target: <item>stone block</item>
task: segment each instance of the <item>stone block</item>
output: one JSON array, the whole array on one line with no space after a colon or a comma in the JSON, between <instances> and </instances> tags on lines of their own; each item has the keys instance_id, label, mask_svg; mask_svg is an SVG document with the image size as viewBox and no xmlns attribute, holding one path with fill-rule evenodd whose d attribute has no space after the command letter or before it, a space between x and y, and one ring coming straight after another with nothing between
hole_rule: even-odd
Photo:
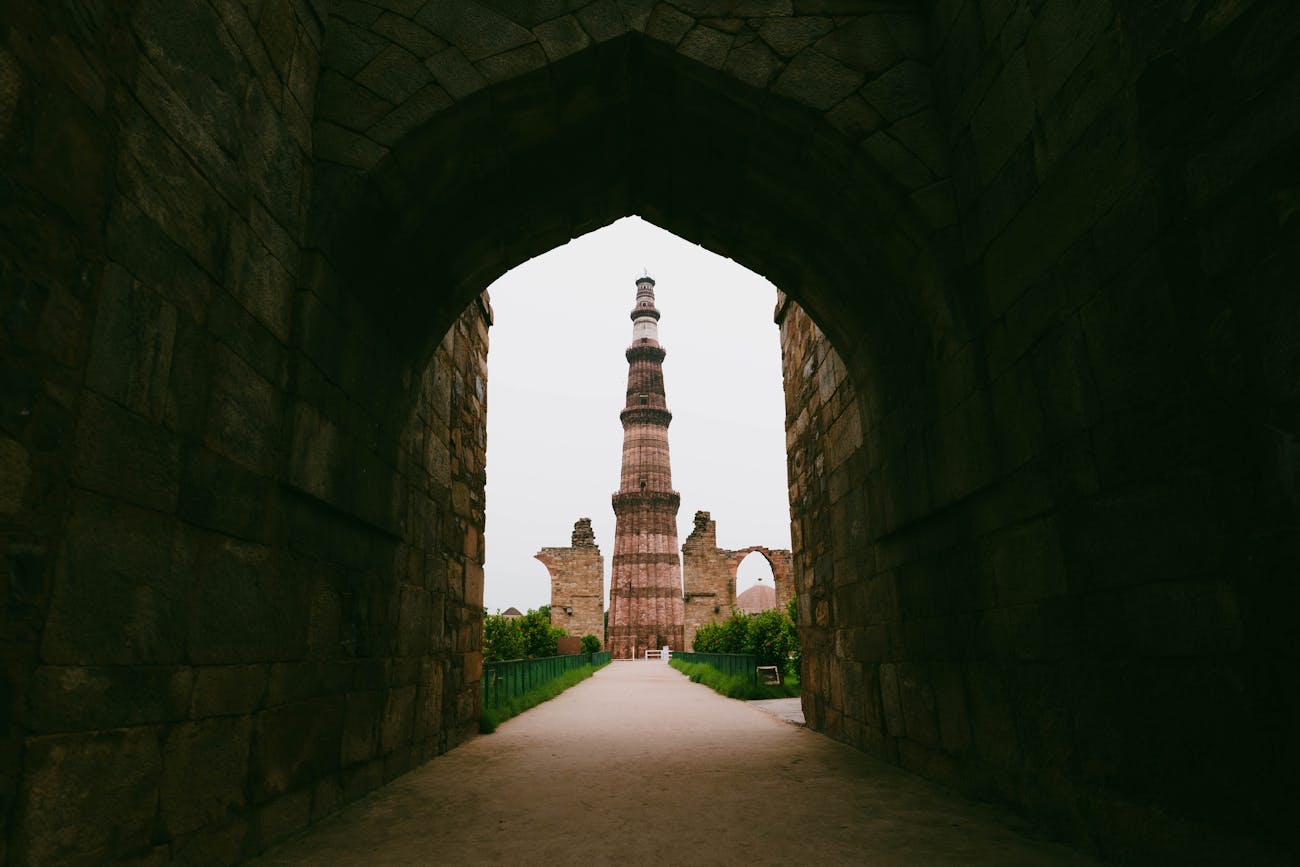
<instances>
[{"instance_id":1,"label":"stone block","mask_svg":"<svg viewBox=\"0 0 1300 867\"><path fill-rule=\"evenodd\" d=\"M535 26L533 31L550 61L555 61L576 53L589 45L591 41L579 22L573 15L565 15Z\"/></svg>"},{"instance_id":2,"label":"stone block","mask_svg":"<svg viewBox=\"0 0 1300 867\"><path fill-rule=\"evenodd\" d=\"M886 735L890 737L903 737L907 735L902 708L899 681L898 666L892 662L879 665L879 681L884 717Z\"/></svg>"},{"instance_id":3,"label":"stone block","mask_svg":"<svg viewBox=\"0 0 1300 867\"><path fill-rule=\"evenodd\" d=\"M162 822L169 836L175 837L202 827L222 823L230 814L240 812L243 807L252 722L249 716L233 716L183 723L169 728L163 740L163 763L159 802Z\"/></svg>"},{"instance_id":4,"label":"stone block","mask_svg":"<svg viewBox=\"0 0 1300 867\"><path fill-rule=\"evenodd\" d=\"M766 89L773 77L781 67L781 60L766 43L756 39L744 42L737 42L727 56L723 68L726 73L755 88Z\"/></svg>"},{"instance_id":5,"label":"stone block","mask_svg":"<svg viewBox=\"0 0 1300 867\"><path fill-rule=\"evenodd\" d=\"M237 111L229 94L209 85L205 91L190 71L165 66L166 75L146 59L142 58L134 89L135 97L157 124L168 132L194 160L207 180L229 201L240 202L248 196L248 181L240 175L233 156L239 151L232 124Z\"/></svg>"},{"instance_id":6,"label":"stone block","mask_svg":"<svg viewBox=\"0 0 1300 867\"><path fill-rule=\"evenodd\" d=\"M1090 51L1114 17L1115 11L1112 0L1046 0L1035 13L1025 48L1033 73L1034 88L1039 106L1047 106L1065 81Z\"/></svg>"},{"instance_id":7,"label":"stone block","mask_svg":"<svg viewBox=\"0 0 1300 867\"><path fill-rule=\"evenodd\" d=\"M545 53L537 43L530 43L521 47L487 57L475 63L476 68L481 72L488 82L494 83L508 80L545 67L547 60Z\"/></svg>"},{"instance_id":8,"label":"stone block","mask_svg":"<svg viewBox=\"0 0 1300 867\"><path fill-rule=\"evenodd\" d=\"M1017 146L1029 133L1036 121L1029 71L1023 52L1018 52L1007 60L1003 69L972 116L970 127L973 147L977 160L980 184L985 186L989 182Z\"/></svg>"},{"instance_id":9,"label":"stone block","mask_svg":"<svg viewBox=\"0 0 1300 867\"><path fill-rule=\"evenodd\" d=\"M116 175L121 189L170 239L214 278L219 278L222 272L229 206L184 154L141 109L133 111L124 107L126 118Z\"/></svg>"},{"instance_id":10,"label":"stone block","mask_svg":"<svg viewBox=\"0 0 1300 867\"><path fill-rule=\"evenodd\" d=\"M576 15L586 33L597 43L605 42L625 34L629 26L636 30L644 30L645 18L641 19L639 25L634 21L625 24L623 14L612 0L597 0L577 10Z\"/></svg>"},{"instance_id":11,"label":"stone block","mask_svg":"<svg viewBox=\"0 0 1300 867\"><path fill-rule=\"evenodd\" d=\"M196 664L238 663L280 658L296 658L306 651L306 591L299 576L284 568L280 557L270 548L191 528L183 534L178 568L184 569L194 592L188 620L188 656Z\"/></svg>"},{"instance_id":12,"label":"stone block","mask_svg":"<svg viewBox=\"0 0 1300 867\"><path fill-rule=\"evenodd\" d=\"M415 17L416 22L441 38L458 47L466 59L473 62L534 42L533 34L505 16L478 4L458 4L428 3Z\"/></svg>"},{"instance_id":13,"label":"stone block","mask_svg":"<svg viewBox=\"0 0 1300 867\"><path fill-rule=\"evenodd\" d=\"M177 574L172 562L176 528L174 520L153 512L83 493L74 498L72 515L55 563L55 579L48 620L42 633L41 656L46 663L69 665L151 664L164 665L181 662L184 645L184 612L188 606L188 580Z\"/></svg>"},{"instance_id":14,"label":"stone block","mask_svg":"<svg viewBox=\"0 0 1300 867\"><path fill-rule=\"evenodd\" d=\"M192 865L199 867L215 864L232 864L240 861L248 826L247 819L236 817L216 825L201 829L174 839L171 844L171 864L176 865Z\"/></svg>"},{"instance_id":15,"label":"stone block","mask_svg":"<svg viewBox=\"0 0 1300 867\"><path fill-rule=\"evenodd\" d=\"M703 26L696 26L680 41L677 47L681 54L715 69L722 68L734 38L731 34L711 27Z\"/></svg>"},{"instance_id":16,"label":"stone block","mask_svg":"<svg viewBox=\"0 0 1300 867\"><path fill-rule=\"evenodd\" d=\"M869 136L864 144L865 149L880 167L908 189L917 189L930 185L934 180L934 176L924 162L906 148L886 130L881 130Z\"/></svg>"},{"instance_id":17,"label":"stone block","mask_svg":"<svg viewBox=\"0 0 1300 867\"><path fill-rule=\"evenodd\" d=\"M310 820L312 800L312 787L305 786L292 792L277 797L258 808L252 816L244 843L244 852L246 856L260 851L284 839L305 827Z\"/></svg>"},{"instance_id":18,"label":"stone block","mask_svg":"<svg viewBox=\"0 0 1300 867\"><path fill-rule=\"evenodd\" d=\"M26 488L31 476L27 450L17 441L7 438L0 438L0 495L0 514L13 514L20 511L24 504Z\"/></svg>"},{"instance_id":19,"label":"stone block","mask_svg":"<svg viewBox=\"0 0 1300 867\"><path fill-rule=\"evenodd\" d=\"M380 748L382 753L391 753L411 744L417 688L414 684L388 689L385 694L383 714L380 726Z\"/></svg>"},{"instance_id":20,"label":"stone block","mask_svg":"<svg viewBox=\"0 0 1300 867\"><path fill-rule=\"evenodd\" d=\"M870 76L878 75L904 60L904 54L895 40L889 17L876 14L868 14L844 21L814 44L816 50Z\"/></svg>"},{"instance_id":21,"label":"stone block","mask_svg":"<svg viewBox=\"0 0 1300 867\"><path fill-rule=\"evenodd\" d=\"M400 590L397 648L398 654L402 656L422 655L428 651L430 628L430 594L423 588L404 583Z\"/></svg>"},{"instance_id":22,"label":"stone block","mask_svg":"<svg viewBox=\"0 0 1300 867\"><path fill-rule=\"evenodd\" d=\"M73 479L83 487L166 513L174 511L179 490L181 447L179 439L163 428L90 392L83 398L76 436L76 452L73 465Z\"/></svg>"},{"instance_id":23,"label":"stone block","mask_svg":"<svg viewBox=\"0 0 1300 867\"><path fill-rule=\"evenodd\" d=\"M786 96L820 111L828 110L857 89L863 83L863 75L833 59L810 49L802 52L793 59L772 85L772 92L781 96Z\"/></svg>"},{"instance_id":24,"label":"stone block","mask_svg":"<svg viewBox=\"0 0 1300 867\"><path fill-rule=\"evenodd\" d=\"M314 780L333 772L339 767L339 753L344 717L344 702L342 696L329 696L272 708L255 714L253 726L253 744L250 754L250 793L254 802L262 803L310 784Z\"/></svg>"},{"instance_id":25,"label":"stone block","mask_svg":"<svg viewBox=\"0 0 1300 867\"><path fill-rule=\"evenodd\" d=\"M328 121L356 132L363 132L393 108L391 101L360 85L354 80L328 68L322 71L317 90L315 119Z\"/></svg>"},{"instance_id":26,"label":"stone block","mask_svg":"<svg viewBox=\"0 0 1300 867\"><path fill-rule=\"evenodd\" d=\"M446 47L447 43L408 18L391 12L385 12L373 23L372 30L420 58L426 58Z\"/></svg>"},{"instance_id":27,"label":"stone block","mask_svg":"<svg viewBox=\"0 0 1300 867\"><path fill-rule=\"evenodd\" d=\"M487 86L487 80L475 66L469 62L458 48L451 47L428 58L425 62L437 83L455 100L460 100Z\"/></svg>"},{"instance_id":28,"label":"stone block","mask_svg":"<svg viewBox=\"0 0 1300 867\"><path fill-rule=\"evenodd\" d=\"M1019 764L1021 755L1013 713L1013 698L1004 668L998 662L969 663L966 668L967 694L970 704L972 735L974 745L980 756L994 767L1004 771L1016 768Z\"/></svg>"},{"instance_id":29,"label":"stone block","mask_svg":"<svg viewBox=\"0 0 1300 867\"><path fill-rule=\"evenodd\" d=\"M207 400L211 370L212 341L205 331L183 318L178 324L171 365L171 376L168 384L163 423L171 430L197 438L201 433L207 417Z\"/></svg>"},{"instance_id":30,"label":"stone block","mask_svg":"<svg viewBox=\"0 0 1300 867\"><path fill-rule=\"evenodd\" d=\"M443 88L435 84L428 84L385 115L366 132L369 138L386 147L392 147L403 137L431 119L434 115L453 104L453 100Z\"/></svg>"},{"instance_id":31,"label":"stone block","mask_svg":"<svg viewBox=\"0 0 1300 867\"><path fill-rule=\"evenodd\" d=\"M685 35L694 25L694 19L671 6L662 3L655 5L645 26L645 34L652 39L672 45L677 45Z\"/></svg>"},{"instance_id":32,"label":"stone block","mask_svg":"<svg viewBox=\"0 0 1300 867\"><path fill-rule=\"evenodd\" d=\"M310 822L316 822L337 810L344 802L344 795L342 786L338 775L330 775L316 782L313 788Z\"/></svg>"},{"instance_id":33,"label":"stone block","mask_svg":"<svg viewBox=\"0 0 1300 867\"><path fill-rule=\"evenodd\" d=\"M804 16L799 16L770 18L758 23L758 32L764 42L784 58L790 58L834 29L832 18L820 16ZM849 39L836 40L827 53L835 56L842 43L847 46Z\"/></svg>"},{"instance_id":34,"label":"stone block","mask_svg":"<svg viewBox=\"0 0 1300 867\"><path fill-rule=\"evenodd\" d=\"M261 707L267 692L267 667L263 664L200 666L193 669L193 687L189 714L195 718L247 714Z\"/></svg>"},{"instance_id":35,"label":"stone block","mask_svg":"<svg viewBox=\"0 0 1300 867\"><path fill-rule=\"evenodd\" d=\"M24 820L18 830L11 855L20 863L41 864L70 863L106 863L148 847L158 807L161 752L156 728L131 728L28 739L25 748L23 782L18 801Z\"/></svg>"},{"instance_id":36,"label":"stone block","mask_svg":"<svg viewBox=\"0 0 1300 867\"><path fill-rule=\"evenodd\" d=\"M356 82L395 105L400 104L422 87L429 79L429 72L416 56L398 45L389 45L382 51L355 76Z\"/></svg>"},{"instance_id":37,"label":"stone block","mask_svg":"<svg viewBox=\"0 0 1300 867\"><path fill-rule=\"evenodd\" d=\"M385 38L371 31L368 26L360 26L339 17L330 22L330 33L325 45L323 59L326 66L337 71L345 77L352 77L363 68L389 43Z\"/></svg>"},{"instance_id":38,"label":"stone block","mask_svg":"<svg viewBox=\"0 0 1300 867\"><path fill-rule=\"evenodd\" d=\"M336 162L342 165L365 171L373 167L387 152L386 148L367 138L327 122L317 122L312 129L318 157Z\"/></svg>"},{"instance_id":39,"label":"stone block","mask_svg":"<svg viewBox=\"0 0 1300 867\"><path fill-rule=\"evenodd\" d=\"M379 722L384 696L381 691L371 690L349 692L346 698L346 714L343 727L339 762L342 767L370 761L379 754Z\"/></svg>"},{"instance_id":40,"label":"stone block","mask_svg":"<svg viewBox=\"0 0 1300 867\"><path fill-rule=\"evenodd\" d=\"M27 728L41 733L118 728L183 719L188 713L193 677L192 669L178 666L118 666L114 667L40 666L35 671L27 704Z\"/></svg>"},{"instance_id":41,"label":"stone block","mask_svg":"<svg viewBox=\"0 0 1300 867\"><path fill-rule=\"evenodd\" d=\"M988 556L991 560L997 583L998 600L1003 605L1012 605L1052 598L1064 594L1068 588L1060 536L1055 523L1050 520L1041 520L1010 529L989 541Z\"/></svg>"},{"instance_id":42,"label":"stone block","mask_svg":"<svg viewBox=\"0 0 1300 867\"><path fill-rule=\"evenodd\" d=\"M201 447L195 447L188 452L180 496L178 514L185 520L195 525L245 539L268 542L273 530L273 483L265 477L253 473L221 456Z\"/></svg>"},{"instance_id":43,"label":"stone block","mask_svg":"<svg viewBox=\"0 0 1300 867\"><path fill-rule=\"evenodd\" d=\"M141 416L156 421L161 418L167 392L176 327L176 309L115 265L110 264L104 269L94 333L86 376L87 385L106 397L121 404Z\"/></svg>"}]
</instances>

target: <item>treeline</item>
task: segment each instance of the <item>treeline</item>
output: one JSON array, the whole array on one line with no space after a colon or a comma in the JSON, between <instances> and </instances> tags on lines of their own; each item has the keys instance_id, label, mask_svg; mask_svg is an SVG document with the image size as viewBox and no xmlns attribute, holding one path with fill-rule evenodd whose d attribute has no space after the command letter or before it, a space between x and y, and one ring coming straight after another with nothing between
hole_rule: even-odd
<instances>
[{"instance_id":1,"label":"treeline","mask_svg":"<svg viewBox=\"0 0 1300 867\"><path fill-rule=\"evenodd\" d=\"M549 605L530 610L522 617L507 617L499 614L490 614L485 611L484 622L483 652L485 661L493 661L556 656L558 639L567 635L564 629L551 624ZM582 652L589 653L600 651L601 640L593 635L582 636Z\"/></svg>"}]
</instances>

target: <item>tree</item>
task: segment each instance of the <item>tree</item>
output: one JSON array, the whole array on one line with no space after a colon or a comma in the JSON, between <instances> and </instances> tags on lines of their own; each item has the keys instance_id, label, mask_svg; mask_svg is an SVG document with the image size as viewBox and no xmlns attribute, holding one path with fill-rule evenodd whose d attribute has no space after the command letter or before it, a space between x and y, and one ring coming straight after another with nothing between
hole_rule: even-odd
<instances>
[{"instance_id":1,"label":"tree","mask_svg":"<svg viewBox=\"0 0 1300 867\"><path fill-rule=\"evenodd\" d=\"M504 617L499 614L487 614L484 619L484 632L483 651L485 661L496 661L522 658L525 654L525 646L523 633L516 619Z\"/></svg>"},{"instance_id":2,"label":"tree","mask_svg":"<svg viewBox=\"0 0 1300 867\"><path fill-rule=\"evenodd\" d=\"M601 648L601 640L594 635L588 634L581 637L581 652L589 654L599 652Z\"/></svg>"},{"instance_id":3,"label":"tree","mask_svg":"<svg viewBox=\"0 0 1300 867\"><path fill-rule=\"evenodd\" d=\"M786 613L779 609L770 609L749 617L747 624L747 637L748 651L756 656L759 665L776 665L784 672L791 648L790 639L789 619Z\"/></svg>"}]
</instances>

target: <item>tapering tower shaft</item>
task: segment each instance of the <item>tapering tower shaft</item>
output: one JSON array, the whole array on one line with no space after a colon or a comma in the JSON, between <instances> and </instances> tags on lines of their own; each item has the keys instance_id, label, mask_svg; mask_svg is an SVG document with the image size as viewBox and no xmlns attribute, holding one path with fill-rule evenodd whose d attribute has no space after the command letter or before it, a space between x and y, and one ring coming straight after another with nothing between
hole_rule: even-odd
<instances>
[{"instance_id":1,"label":"tapering tower shaft","mask_svg":"<svg viewBox=\"0 0 1300 867\"><path fill-rule=\"evenodd\" d=\"M615 658L632 658L650 648L670 647L682 651L684 610L676 519L681 497L672 487L667 430L673 416L667 410L662 368L665 353L658 340L659 311L655 307L654 280L646 275L637 280L636 304L632 312L633 340L625 354L629 368L625 407L620 414L624 432L620 485L612 500L616 518L608 634L609 648Z\"/></svg>"}]
</instances>

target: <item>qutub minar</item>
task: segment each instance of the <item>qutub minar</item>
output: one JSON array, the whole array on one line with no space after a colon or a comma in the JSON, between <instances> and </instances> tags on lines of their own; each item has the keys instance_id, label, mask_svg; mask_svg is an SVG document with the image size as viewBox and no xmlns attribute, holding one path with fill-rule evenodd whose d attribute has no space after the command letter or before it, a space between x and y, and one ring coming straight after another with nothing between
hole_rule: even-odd
<instances>
[{"instance_id":1,"label":"qutub minar","mask_svg":"<svg viewBox=\"0 0 1300 867\"><path fill-rule=\"evenodd\" d=\"M680 494L673 490L667 431L673 417L667 408L662 365L666 353L659 343L654 280L646 274L636 281L636 302L632 311L633 339L625 354L629 365L625 404L620 414L624 430L620 483L611 500L616 519L608 618L604 624L603 558L595 540L590 517L576 521L570 547L543 547L536 556L551 574L551 620L571 636L604 635L604 646L616 659L644 658L646 650L668 647L675 651L688 649L699 626L728 617L738 601L735 590L737 568L749 553L759 552L771 565L777 606L784 606L793 595L791 551L757 546L734 550L717 548L715 523L707 511L696 511L693 531L679 550L677 528Z\"/></svg>"},{"instance_id":2,"label":"qutub minar","mask_svg":"<svg viewBox=\"0 0 1300 867\"><path fill-rule=\"evenodd\" d=\"M614 555L612 563L608 633L609 650L615 658L635 657L640 649L665 647L682 650L684 614L677 528L680 495L673 489L667 432L672 416L667 408L662 366L665 353L658 340L659 311L655 307L654 280L646 274L636 281L636 302L632 311L633 339L625 353L629 366L625 408L619 414L624 430L620 486L611 499L616 518Z\"/></svg>"}]
</instances>

